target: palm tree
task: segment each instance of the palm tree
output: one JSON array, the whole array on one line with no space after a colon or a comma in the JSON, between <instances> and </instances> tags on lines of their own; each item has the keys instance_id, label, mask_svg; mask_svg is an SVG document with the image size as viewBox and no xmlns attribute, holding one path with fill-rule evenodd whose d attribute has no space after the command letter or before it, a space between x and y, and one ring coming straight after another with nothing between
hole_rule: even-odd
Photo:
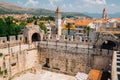
<instances>
[{"instance_id":1,"label":"palm tree","mask_svg":"<svg viewBox=\"0 0 120 80\"><path fill-rule=\"evenodd\" d=\"M88 26L84 28L84 30L87 36L89 37L90 30L91 32L92 30L93 29Z\"/></svg>"},{"instance_id":2,"label":"palm tree","mask_svg":"<svg viewBox=\"0 0 120 80\"><path fill-rule=\"evenodd\" d=\"M70 35L70 29L72 26L72 24L71 23L67 23L66 26L66 27L68 31L68 35Z\"/></svg>"}]
</instances>

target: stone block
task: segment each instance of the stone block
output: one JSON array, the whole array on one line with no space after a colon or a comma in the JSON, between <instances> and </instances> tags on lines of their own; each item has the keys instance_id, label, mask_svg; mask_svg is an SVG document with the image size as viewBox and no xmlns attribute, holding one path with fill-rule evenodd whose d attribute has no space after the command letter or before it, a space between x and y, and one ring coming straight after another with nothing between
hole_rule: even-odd
<instances>
[{"instance_id":1,"label":"stone block","mask_svg":"<svg viewBox=\"0 0 120 80\"><path fill-rule=\"evenodd\" d=\"M61 35L59 40L61 41L65 41L65 35Z\"/></svg>"},{"instance_id":2,"label":"stone block","mask_svg":"<svg viewBox=\"0 0 120 80\"><path fill-rule=\"evenodd\" d=\"M75 41L80 41L80 37L79 36L75 36Z\"/></svg>"},{"instance_id":3,"label":"stone block","mask_svg":"<svg viewBox=\"0 0 120 80\"><path fill-rule=\"evenodd\" d=\"M16 36L9 36L10 43L15 42L16 42Z\"/></svg>"},{"instance_id":4,"label":"stone block","mask_svg":"<svg viewBox=\"0 0 120 80\"><path fill-rule=\"evenodd\" d=\"M0 43L6 43L7 41L7 37L0 37Z\"/></svg>"},{"instance_id":5,"label":"stone block","mask_svg":"<svg viewBox=\"0 0 120 80\"><path fill-rule=\"evenodd\" d=\"M24 37L22 36L24 35L18 35L18 41L23 42Z\"/></svg>"}]
</instances>

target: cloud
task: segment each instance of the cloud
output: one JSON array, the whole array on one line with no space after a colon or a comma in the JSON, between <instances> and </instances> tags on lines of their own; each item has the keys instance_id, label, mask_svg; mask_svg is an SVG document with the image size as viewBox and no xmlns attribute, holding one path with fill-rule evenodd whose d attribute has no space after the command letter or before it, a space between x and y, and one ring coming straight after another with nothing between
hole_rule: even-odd
<instances>
[{"instance_id":1,"label":"cloud","mask_svg":"<svg viewBox=\"0 0 120 80\"><path fill-rule=\"evenodd\" d=\"M39 8L43 8L51 10L55 10L54 11L56 10L56 6L59 6L60 7L62 12L81 12L85 13L83 12L96 13L102 13L103 8L106 7L108 12L109 13L118 12L120 9L120 5L119 5L115 3L107 2L109 3L105 2L108 0L44 0L46 1L42 0L44 1L40 0L27 0L21 1L23 0L18 0L17 4L21 6ZM38 5L39 3L39 7Z\"/></svg>"},{"instance_id":2,"label":"cloud","mask_svg":"<svg viewBox=\"0 0 120 80\"><path fill-rule=\"evenodd\" d=\"M68 5L64 4L63 3L62 8L66 8L67 6Z\"/></svg>"},{"instance_id":3,"label":"cloud","mask_svg":"<svg viewBox=\"0 0 120 80\"><path fill-rule=\"evenodd\" d=\"M83 1L89 4L96 4L99 5L97 4L101 5L105 5L106 3L106 1L104 0L85 0Z\"/></svg>"},{"instance_id":4,"label":"cloud","mask_svg":"<svg viewBox=\"0 0 120 80\"><path fill-rule=\"evenodd\" d=\"M105 6L106 2L105 0L96 0L96 3L99 4L104 4Z\"/></svg>"},{"instance_id":5,"label":"cloud","mask_svg":"<svg viewBox=\"0 0 120 80\"><path fill-rule=\"evenodd\" d=\"M113 7L117 6L114 4L109 5L112 7Z\"/></svg>"},{"instance_id":6,"label":"cloud","mask_svg":"<svg viewBox=\"0 0 120 80\"><path fill-rule=\"evenodd\" d=\"M23 2L17 1L17 4L21 6L22 4L23 6Z\"/></svg>"},{"instance_id":7,"label":"cloud","mask_svg":"<svg viewBox=\"0 0 120 80\"><path fill-rule=\"evenodd\" d=\"M68 4L68 7L73 7L73 5L72 4Z\"/></svg>"},{"instance_id":8,"label":"cloud","mask_svg":"<svg viewBox=\"0 0 120 80\"><path fill-rule=\"evenodd\" d=\"M25 4L25 6L30 6L28 5L36 6L39 2L36 0L28 0Z\"/></svg>"},{"instance_id":9,"label":"cloud","mask_svg":"<svg viewBox=\"0 0 120 80\"><path fill-rule=\"evenodd\" d=\"M75 10L77 6L76 7L72 7L74 6L70 3L65 3L67 4L64 3L60 8L61 8L61 10L65 11L69 11L73 12L71 11L75 12L72 10Z\"/></svg>"},{"instance_id":10,"label":"cloud","mask_svg":"<svg viewBox=\"0 0 120 80\"><path fill-rule=\"evenodd\" d=\"M53 7L54 5L55 2L59 2L63 0L49 0L50 3Z\"/></svg>"}]
</instances>

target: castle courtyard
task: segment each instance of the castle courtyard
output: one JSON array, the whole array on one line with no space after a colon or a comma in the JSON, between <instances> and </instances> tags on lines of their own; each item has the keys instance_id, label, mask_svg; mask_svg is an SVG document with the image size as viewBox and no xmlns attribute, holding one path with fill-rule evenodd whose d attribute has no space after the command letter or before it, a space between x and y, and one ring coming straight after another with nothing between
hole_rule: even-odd
<instances>
[{"instance_id":1,"label":"castle courtyard","mask_svg":"<svg viewBox=\"0 0 120 80\"><path fill-rule=\"evenodd\" d=\"M58 73L48 71L42 70L39 72L33 73L29 73L29 72L25 74L20 75L20 76L14 78L13 80L75 80L75 77L74 76L70 76Z\"/></svg>"}]
</instances>

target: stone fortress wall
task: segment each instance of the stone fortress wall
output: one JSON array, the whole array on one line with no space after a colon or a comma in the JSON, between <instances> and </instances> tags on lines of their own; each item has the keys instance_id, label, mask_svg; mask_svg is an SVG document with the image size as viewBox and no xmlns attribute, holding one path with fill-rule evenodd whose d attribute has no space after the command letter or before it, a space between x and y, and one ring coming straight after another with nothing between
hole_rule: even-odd
<instances>
[{"instance_id":1,"label":"stone fortress wall","mask_svg":"<svg viewBox=\"0 0 120 80\"><path fill-rule=\"evenodd\" d=\"M10 48L7 49L9 53L5 53L5 55L3 52L3 56L0 57L0 64L1 62L0 67L0 71L2 71L7 70L7 74L4 73L1 75L5 76L6 80L7 80L11 77L17 76L21 74L22 73L24 73L29 70L30 71L37 66L38 60L37 54L37 50L35 46L35 45L30 44L32 45L26 47L28 48L24 50L18 50L16 53L15 50L9 50ZM13 46L12 48L14 49Z\"/></svg>"},{"instance_id":2,"label":"stone fortress wall","mask_svg":"<svg viewBox=\"0 0 120 80\"><path fill-rule=\"evenodd\" d=\"M76 37L72 36L69 36L65 37L65 35L63 35L59 36L59 39L57 35L50 35L52 36L48 35L43 35L43 40L48 41L58 41L62 42L67 41L76 43L83 42L88 42L88 37L84 36L74 36ZM12 44L10 45L12 46L16 45L14 44L25 43L25 38L23 34L15 36L9 36L8 38L6 37L0 37L0 46L1 44L0 48L3 48L8 46L8 44ZM93 42L92 38L89 38L89 42ZM32 44L31 41L30 44Z\"/></svg>"},{"instance_id":3,"label":"stone fortress wall","mask_svg":"<svg viewBox=\"0 0 120 80\"><path fill-rule=\"evenodd\" d=\"M91 68L96 69L102 70L103 69L107 69L105 68L109 69L110 66L109 65L111 62L112 51L109 52L109 55L107 50L103 50L102 53L98 50L100 49L94 51L93 49L89 49L89 53L88 54L88 49L86 48L79 48L67 46L67 49L66 46L64 46L58 45L56 49L56 45L51 46L46 44L39 43L38 49L39 57L39 62L42 66L43 69L46 69L52 71L59 72L71 75L75 75L77 72L81 72L88 73Z\"/></svg>"},{"instance_id":4,"label":"stone fortress wall","mask_svg":"<svg viewBox=\"0 0 120 80\"><path fill-rule=\"evenodd\" d=\"M74 36L76 37L70 36L67 37L67 38L63 35L62 34L58 40L58 36L54 35L50 36L45 36L44 35L43 40L45 40L45 43L54 42L59 42L63 43L68 44L67 46L53 45L39 43L42 41L35 42L37 43L35 45L33 42L34 46L30 48L31 47L29 46L33 44L28 44L28 49L21 51L23 50L20 50L16 52L9 52L9 53L4 55L0 58L1 64L0 63L1 69L2 70L7 69L8 71L9 76L13 76L20 73L30 69L30 70L34 67L38 65L41 65L43 69L46 69L52 71L59 72L71 75L77 74L75 73L80 72L88 73L91 68L98 69L108 69L111 62L112 51L109 51L109 55L107 50L102 50L102 53L99 48L98 50L96 47L95 51L93 48L78 48L77 45L82 45L84 43L83 45L86 45L92 46L90 43L85 43L89 40L89 42L93 42L93 40L86 38L88 37ZM24 43L24 39L23 35L18 35L18 39L15 38L15 36L10 36L9 40L8 42L6 37L0 37L0 43L1 45L5 45L6 46L1 48L6 48L12 46L14 46L15 43L19 43L16 45L20 45L20 43ZM69 46L69 43L72 43L73 41L73 44L76 44L76 47L73 47ZM40 66L39 68L41 68Z\"/></svg>"}]
</instances>

